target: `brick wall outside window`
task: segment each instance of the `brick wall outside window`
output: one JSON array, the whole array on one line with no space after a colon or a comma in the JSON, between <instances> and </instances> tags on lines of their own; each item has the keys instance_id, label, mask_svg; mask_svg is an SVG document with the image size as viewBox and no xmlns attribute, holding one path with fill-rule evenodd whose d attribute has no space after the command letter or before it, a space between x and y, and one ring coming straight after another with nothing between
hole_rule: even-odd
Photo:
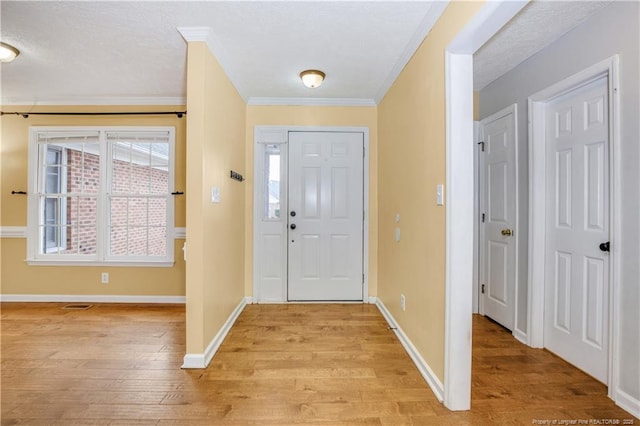
<instances>
[{"instance_id":1,"label":"brick wall outside window","mask_svg":"<svg viewBox=\"0 0 640 426\"><path fill-rule=\"evenodd\" d=\"M114 159L112 173L110 242L112 255L155 255L162 256L166 254L166 195L169 190L169 172L165 170ZM70 197L67 203L67 249L64 253L92 254L96 252L97 242L96 220L97 214L97 195L100 183L99 156L71 149L67 149L67 193L82 193L90 196ZM117 194L140 194L146 197L118 197ZM145 196L153 194L161 196L157 198Z\"/></svg>"}]
</instances>

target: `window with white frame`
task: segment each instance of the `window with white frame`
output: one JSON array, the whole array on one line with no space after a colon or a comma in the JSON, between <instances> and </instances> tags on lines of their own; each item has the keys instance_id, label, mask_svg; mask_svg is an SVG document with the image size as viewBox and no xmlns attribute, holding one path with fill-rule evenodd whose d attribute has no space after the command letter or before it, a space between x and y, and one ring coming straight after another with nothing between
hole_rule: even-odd
<instances>
[{"instance_id":1,"label":"window with white frame","mask_svg":"<svg viewBox=\"0 0 640 426\"><path fill-rule=\"evenodd\" d=\"M35 263L42 262L78 263L169 264L173 263L173 201L172 196L174 176L174 128L126 127L85 128L31 127L30 142L28 246L28 260Z\"/></svg>"}]
</instances>

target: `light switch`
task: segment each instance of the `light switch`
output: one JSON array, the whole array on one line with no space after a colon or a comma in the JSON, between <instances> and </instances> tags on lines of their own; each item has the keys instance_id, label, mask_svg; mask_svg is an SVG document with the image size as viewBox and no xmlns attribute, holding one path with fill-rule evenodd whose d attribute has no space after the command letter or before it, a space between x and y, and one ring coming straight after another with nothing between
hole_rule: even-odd
<instances>
[{"instance_id":1,"label":"light switch","mask_svg":"<svg viewBox=\"0 0 640 426\"><path fill-rule=\"evenodd\" d=\"M436 187L436 203L438 206L442 206L444 203L444 193L443 184L438 184Z\"/></svg>"},{"instance_id":2,"label":"light switch","mask_svg":"<svg viewBox=\"0 0 640 426\"><path fill-rule=\"evenodd\" d=\"M395 216L395 222L398 223L400 222L400 215L398 212Z\"/></svg>"},{"instance_id":3,"label":"light switch","mask_svg":"<svg viewBox=\"0 0 640 426\"><path fill-rule=\"evenodd\" d=\"M400 241L401 236L401 232L399 227L397 228L395 228L395 234L394 232L395 241L398 242Z\"/></svg>"},{"instance_id":4,"label":"light switch","mask_svg":"<svg viewBox=\"0 0 640 426\"><path fill-rule=\"evenodd\" d=\"M218 187L212 187L211 190L211 202L214 203L220 203L220 188Z\"/></svg>"}]
</instances>

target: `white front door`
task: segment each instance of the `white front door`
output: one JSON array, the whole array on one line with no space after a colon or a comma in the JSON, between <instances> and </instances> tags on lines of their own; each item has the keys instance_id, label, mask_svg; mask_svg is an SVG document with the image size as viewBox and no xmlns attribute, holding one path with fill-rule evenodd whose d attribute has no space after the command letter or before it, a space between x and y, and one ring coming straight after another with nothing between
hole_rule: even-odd
<instances>
[{"instance_id":1,"label":"white front door","mask_svg":"<svg viewBox=\"0 0 640 426\"><path fill-rule=\"evenodd\" d=\"M309 300L363 300L363 151L364 133L330 132L289 132L289 208L287 213L288 223L288 300L296 301Z\"/></svg>"},{"instance_id":2,"label":"white front door","mask_svg":"<svg viewBox=\"0 0 640 426\"><path fill-rule=\"evenodd\" d=\"M481 154L480 198L482 218L480 254L481 276L481 312L512 331L514 324L516 266L516 240L515 236L516 214L516 110L514 105L482 121L484 132L484 150Z\"/></svg>"},{"instance_id":3,"label":"white front door","mask_svg":"<svg viewBox=\"0 0 640 426\"><path fill-rule=\"evenodd\" d=\"M603 77L548 103L546 110L547 170L547 205L546 220L547 228L545 284L545 317L544 344L546 348L605 383L607 382L608 348L608 278L609 274L608 253L602 250L599 245L609 241L609 177L608 158L609 146L607 78Z\"/></svg>"}]
</instances>

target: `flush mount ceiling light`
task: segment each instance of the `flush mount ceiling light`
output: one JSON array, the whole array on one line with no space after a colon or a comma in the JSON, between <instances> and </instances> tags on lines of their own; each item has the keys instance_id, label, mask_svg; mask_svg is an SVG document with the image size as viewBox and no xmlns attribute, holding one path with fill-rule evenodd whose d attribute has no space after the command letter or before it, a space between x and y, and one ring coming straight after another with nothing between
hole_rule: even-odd
<instances>
[{"instance_id":1,"label":"flush mount ceiling light","mask_svg":"<svg viewBox=\"0 0 640 426\"><path fill-rule=\"evenodd\" d=\"M14 60L19 54L19 50L12 46L3 42L0 42L0 62L10 62Z\"/></svg>"},{"instance_id":2,"label":"flush mount ceiling light","mask_svg":"<svg viewBox=\"0 0 640 426\"><path fill-rule=\"evenodd\" d=\"M309 88L315 88L319 87L322 83L325 77L325 73L321 71L317 70L305 70L300 73L300 77L304 85Z\"/></svg>"}]
</instances>

